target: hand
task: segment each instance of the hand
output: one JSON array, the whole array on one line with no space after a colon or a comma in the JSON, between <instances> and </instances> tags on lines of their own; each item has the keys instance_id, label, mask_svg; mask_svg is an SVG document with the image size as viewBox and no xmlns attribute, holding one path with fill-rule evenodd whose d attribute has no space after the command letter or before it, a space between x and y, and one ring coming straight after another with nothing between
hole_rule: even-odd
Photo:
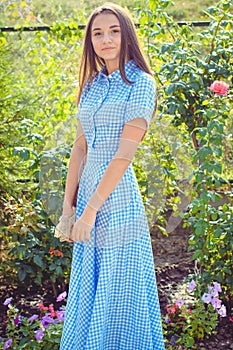
<instances>
[{"instance_id":1,"label":"hand","mask_svg":"<svg viewBox=\"0 0 233 350\"><path fill-rule=\"evenodd\" d=\"M71 232L70 239L73 241L84 241L89 240L91 239L90 234L91 230L95 223L96 217L96 211L90 207L86 207L83 213L80 217L75 223Z\"/></svg>"},{"instance_id":2,"label":"hand","mask_svg":"<svg viewBox=\"0 0 233 350\"><path fill-rule=\"evenodd\" d=\"M55 228L54 235L55 237L60 239L61 242L66 241L71 242L73 241L69 239L72 229L73 226L75 222L76 218L75 208L73 208L73 214L71 215L65 215L63 214L59 219L59 221Z\"/></svg>"}]
</instances>

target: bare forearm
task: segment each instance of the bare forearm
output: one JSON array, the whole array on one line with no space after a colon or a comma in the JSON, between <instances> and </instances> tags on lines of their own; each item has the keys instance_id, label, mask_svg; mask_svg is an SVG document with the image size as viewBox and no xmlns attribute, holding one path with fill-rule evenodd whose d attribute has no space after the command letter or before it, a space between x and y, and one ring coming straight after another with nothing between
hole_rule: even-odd
<instances>
[{"instance_id":1,"label":"bare forearm","mask_svg":"<svg viewBox=\"0 0 233 350\"><path fill-rule=\"evenodd\" d=\"M105 201L113 191L121 180L126 170L130 163L130 161L125 159L113 158L107 167L95 191L88 202L84 212L94 211L98 211L99 209Z\"/></svg>"},{"instance_id":2,"label":"bare forearm","mask_svg":"<svg viewBox=\"0 0 233 350\"><path fill-rule=\"evenodd\" d=\"M64 202L68 205L72 206L76 192L81 176L82 172L85 162L86 155L84 150L83 148L74 146L72 149L69 164L67 175L65 191Z\"/></svg>"},{"instance_id":3,"label":"bare forearm","mask_svg":"<svg viewBox=\"0 0 233 350\"><path fill-rule=\"evenodd\" d=\"M101 193L101 198L105 201L113 191L122 178L126 170L130 163L128 160L120 159L113 159L109 164L104 173L98 185L96 190L100 193Z\"/></svg>"},{"instance_id":4,"label":"bare forearm","mask_svg":"<svg viewBox=\"0 0 233 350\"><path fill-rule=\"evenodd\" d=\"M121 180L126 170L133 159L138 145L142 139L146 129L145 123L141 125L141 120L136 119L132 124L124 126L121 137L118 149L111 161L108 165L95 191L89 200L87 204L87 211L90 207L95 210L98 211L104 202L109 196L116 187Z\"/></svg>"}]
</instances>

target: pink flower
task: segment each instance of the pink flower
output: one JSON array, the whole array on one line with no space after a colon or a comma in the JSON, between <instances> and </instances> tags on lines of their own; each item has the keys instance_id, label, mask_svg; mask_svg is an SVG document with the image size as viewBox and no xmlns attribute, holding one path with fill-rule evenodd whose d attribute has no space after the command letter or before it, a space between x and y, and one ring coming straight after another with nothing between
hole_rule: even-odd
<instances>
[{"instance_id":1,"label":"pink flower","mask_svg":"<svg viewBox=\"0 0 233 350\"><path fill-rule=\"evenodd\" d=\"M4 344L3 350L4 348L4 350L10 348L11 347L12 339L7 340Z\"/></svg>"},{"instance_id":2,"label":"pink flower","mask_svg":"<svg viewBox=\"0 0 233 350\"><path fill-rule=\"evenodd\" d=\"M4 301L3 305L8 306L6 305L10 304L13 298L11 297L9 298L8 298Z\"/></svg>"},{"instance_id":3,"label":"pink flower","mask_svg":"<svg viewBox=\"0 0 233 350\"><path fill-rule=\"evenodd\" d=\"M218 296L218 292L214 287L210 286L208 286L209 296L210 294L211 298L214 298Z\"/></svg>"},{"instance_id":4,"label":"pink flower","mask_svg":"<svg viewBox=\"0 0 233 350\"><path fill-rule=\"evenodd\" d=\"M227 90L229 89L229 85L222 81L217 81L217 80L213 82L209 88L212 91L221 96L226 96L227 94Z\"/></svg>"},{"instance_id":5,"label":"pink flower","mask_svg":"<svg viewBox=\"0 0 233 350\"><path fill-rule=\"evenodd\" d=\"M60 322L64 322L65 313L66 312L62 310L58 312L57 317Z\"/></svg>"},{"instance_id":6,"label":"pink flower","mask_svg":"<svg viewBox=\"0 0 233 350\"><path fill-rule=\"evenodd\" d=\"M67 293L65 290L63 293L59 294L56 300L58 302L62 301L66 298L67 294Z\"/></svg>"},{"instance_id":7,"label":"pink flower","mask_svg":"<svg viewBox=\"0 0 233 350\"><path fill-rule=\"evenodd\" d=\"M176 310L173 306L171 309L170 307L170 312L171 314L175 314Z\"/></svg>"},{"instance_id":8,"label":"pink flower","mask_svg":"<svg viewBox=\"0 0 233 350\"><path fill-rule=\"evenodd\" d=\"M42 339L44 335L44 331L42 329L38 329L36 332L36 333L35 337L37 341L43 340Z\"/></svg>"},{"instance_id":9,"label":"pink flower","mask_svg":"<svg viewBox=\"0 0 233 350\"><path fill-rule=\"evenodd\" d=\"M21 323L21 321L18 314L17 314L14 320L14 326L19 325L17 324Z\"/></svg>"},{"instance_id":10,"label":"pink flower","mask_svg":"<svg viewBox=\"0 0 233 350\"><path fill-rule=\"evenodd\" d=\"M182 307L184 304L184 300L180 299L178 299L175 304L179 307Z\"/></svg>"},{"instance_id":11,"label":"pink flower","mask_svg":"<svg viewBox=\"0 0 233 350\"><path fill-rule=\"evenodd\" d=\"M226 309L225 305L222 305L220 309L216 311L218 312L220 316L225 317L226 317Z\"/></svg>"},{"instance_id":12,"label":"pink flower","mask_svg":"<svg viewBox=\"0 0 233 350\"><path fill-rule=\"evenodd\" d=\"M221 286L218 282L214 282L214 288L216 292L222 292Z\"/></svg>"},{"instance_id":13,"label":"pink flower","mask_svg":"<svg viewBox=\"0 0 233 350\"><path fill-rule=\"evenodd\" d=\"M49 308L44 306L43 301L40 301L39 306L38 304L39 309L45 311L49 310Z\"/></svg>"},{"instance_id":14,"label":"pink flower","mask_svg":"<svg viewBox=\"0 0 233 350\"><path fill-rule=\"evenodd\" d=\"M210 294L206 293L204 293L201 299L202 299L203 302L208 304L209 303L211 302L212 298Z\"/></svg>"},{"instance_id":15,"label":"pink flower","mask_svg":"<svg viewBox=\"0 0 233 350\"><path fill-rule=\"evenodd\" d=\"M39 317L37 316L39 315L35 314L33 315L29 318L28 319L27 321L30 322L32 322Z\"/></svg>"},{"instance_id":16,"label":"pink flower","mask_svg":"<svg viewBox=\"0 0 233 350\"><path fill-rule=\"evenodd\" d=\"M196 287L196 283L193 279L189 284L188 289L189 291L193 291Z\"/></svg>"},{"instance_id":17,"label":"pink flower","mask_svg":"<svg viewBox=\"0 0 233 350\"><path fill-rule=\"evenodd\" d=\"M221 300L217 299L219 298L214 297L213 299L212 297L211 303L214 308L214 309L218 309L221 308Z\"/></svg>"}]
</instances>

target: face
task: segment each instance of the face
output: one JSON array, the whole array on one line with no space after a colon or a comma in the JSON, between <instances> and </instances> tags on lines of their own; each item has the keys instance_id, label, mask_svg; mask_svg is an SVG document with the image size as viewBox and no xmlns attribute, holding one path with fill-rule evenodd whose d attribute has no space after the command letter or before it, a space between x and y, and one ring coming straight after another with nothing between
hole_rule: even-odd
<instances>
[{"instance_id":1,"label":"face","mask_svg":"<svg viewBox=\"0 0 233 350\"><path fill-rule=\"evenodd\" d=\"M121 42L121 30L119 21L117 17L113 14L106 13L104 14L100 14L96 16L92 24L91 33L91 38L93 47L96 54L98 56L104 60L106 65L109 72L119 67L119 62Z\"/></svg>"}]
</instances>

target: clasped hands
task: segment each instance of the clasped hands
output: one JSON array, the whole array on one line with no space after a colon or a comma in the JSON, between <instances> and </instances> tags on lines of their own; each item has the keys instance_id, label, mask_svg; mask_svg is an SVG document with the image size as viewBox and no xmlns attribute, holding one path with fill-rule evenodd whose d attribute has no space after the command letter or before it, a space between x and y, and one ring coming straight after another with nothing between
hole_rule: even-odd
<instances>
[{"instance_id":1,"label":"clasped hands","mask_svg":"<svg viewBox=\"0 0 233 350\"><path fill-rule=\"evenodd\" d=\"M91 207L87 205L82 214L76 222L75 219L75 208L67 205L66 202L63 207L63 212L59 223L56 227L55 232L55 237L60 238L60 241L65 241L70 242L91 240L90 233L91 231L96 219L96 213L98 212ZM65 230L68 229L68 233L67 230Z\"/></svg>"},{"instance_id":2,"label":"clasped hands","mask_svg":"<svg viewBox=\"0 0 233 350\"><path fill-rule=\"evenodd\" d=\"M90 240L91 238L90 233L95 222L96 218L96 211L87 205L83 213L79 218L74 224L71 233L70 237L69 242Z\"/></svg>"}]
</instances>

